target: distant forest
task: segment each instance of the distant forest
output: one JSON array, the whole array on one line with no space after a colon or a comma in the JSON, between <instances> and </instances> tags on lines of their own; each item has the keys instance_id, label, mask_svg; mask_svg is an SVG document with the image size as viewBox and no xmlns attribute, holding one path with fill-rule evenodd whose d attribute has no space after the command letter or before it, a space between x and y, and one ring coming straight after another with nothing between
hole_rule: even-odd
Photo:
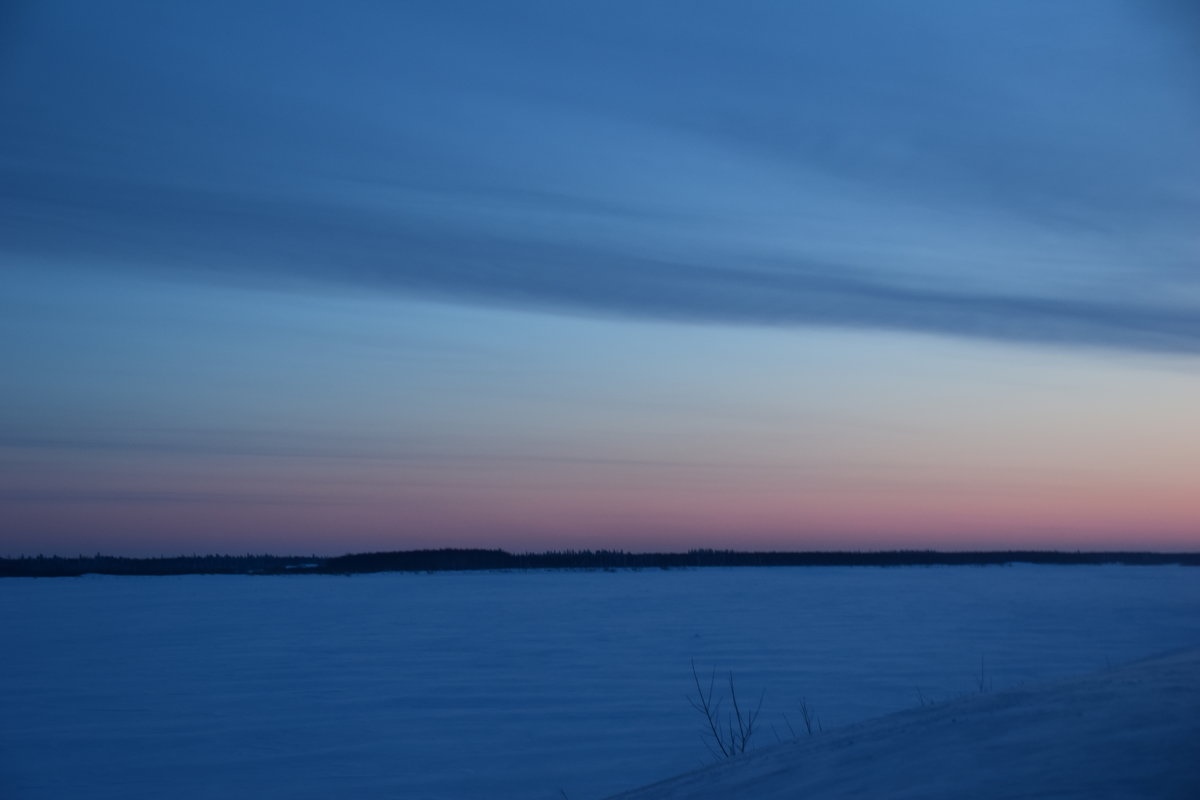
<instances>
[{"instance_id":1,"label":"distant forest","mask_svg":"<svg viewBox=\"0 0 1200 800\"><path fill-rule=\"evenodd\" d=\"M47 556L0 558L0 577L73 577L88 574L123 575L245 574L350 574L394 571L419 572L477 570L599 570L793 566L861 566L865 567L967 565L986 566L1019 563L1071 565L1096 565L1103 564L1200 566L1200 553L1016 551L952 552L911 550L863 552L749 552L701 549L678 553L631 553L618 550L571 550L516 554L497 549L430 549L353 554L335 557L254 555L202 555L149 558L129 558L98 555L71 557Z\"/></svg>"}]
</instances>

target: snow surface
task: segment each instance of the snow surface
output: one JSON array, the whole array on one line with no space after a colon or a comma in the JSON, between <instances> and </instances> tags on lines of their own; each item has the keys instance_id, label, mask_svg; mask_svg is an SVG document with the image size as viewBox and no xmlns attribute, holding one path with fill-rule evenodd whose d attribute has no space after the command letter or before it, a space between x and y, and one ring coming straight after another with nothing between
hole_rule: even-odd
<instances>
[{"instance_id":1,"label":"snow surface","mask_svg":"<svg viewBox=\"0 0 1200 800\"><path fill-rule=\"evenodd\" d=\"M708 764L697 715L687 703L692 668L732 670L746 698L765 692L758 746L788 738L784 714L797 725L799 700L806 697L827 730L917 705L919 696L941 702L977 691L981 676L991 691L1072 675L1200 642L1200 570L1180 567L1016 566L1012 567L704 569L671 571L390 574L355 576L213 576L0 580L0 797L6 798L379 798L563 798L590 800Z\"/></svg>"},{"instance_id":2,"label":"snow surface","mask_svg":"<svg viewBox=\"0 0 1200 800\"><path fill-rule=\"evenodd\" d=\"M734 797L767 800L844 797L996 800L1023 797L1087 800L1146 798L1193 800L1200 796L1200 649L1190 649L1072 680L996 694L984 694L909 711L782 744L620 796L622 800L723 800Z\"/></svg>"}]
</instances>

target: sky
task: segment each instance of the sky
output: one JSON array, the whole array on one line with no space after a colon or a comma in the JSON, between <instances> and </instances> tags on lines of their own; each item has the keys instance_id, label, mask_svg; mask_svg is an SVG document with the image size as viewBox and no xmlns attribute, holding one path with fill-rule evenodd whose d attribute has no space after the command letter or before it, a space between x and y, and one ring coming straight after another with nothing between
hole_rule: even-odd
<instances>
[{"instance_id":1,"label":"sky","mask_svg":"<svg viewBox=\"0 0 1200 800\"><path fill-rule=\"evenodd\" d=\"M1186 0L734 2L82 2L43 1L0 5L0 554L328 553L432 547L688 549L1200 549L1200 11Z\"/></svg>"}]
</instances>

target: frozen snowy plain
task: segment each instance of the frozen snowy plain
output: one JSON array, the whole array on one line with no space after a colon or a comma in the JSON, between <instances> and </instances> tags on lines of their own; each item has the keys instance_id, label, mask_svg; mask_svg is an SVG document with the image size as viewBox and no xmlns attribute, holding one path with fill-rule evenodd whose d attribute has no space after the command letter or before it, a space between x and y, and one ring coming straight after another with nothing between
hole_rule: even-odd
<instances>
[{"instance_id":1,"label":"frozen snowy plain","mask_svg":"<svg viewBox=\"0 0 1200 800\"><path fill-rule=\"evenodd\" d=\"M693 658L700 669L733 670L745 698L765 693L757 744L766 747L789 735L783 713L797 726L799 700L806 697L827 730L917 705L920 697L940 701L978 691L981 676L990 691L1087 672L1166 650L1200 644L1200 570L1181 567L1016 566L1008 567L703 569L670 571L393 574L333 576L10 579L0 581L0 796L7 798L509 798L596 798L691 770L710 761L700 736L700 720L687 702Z\"/></svg>"}]
</instances>

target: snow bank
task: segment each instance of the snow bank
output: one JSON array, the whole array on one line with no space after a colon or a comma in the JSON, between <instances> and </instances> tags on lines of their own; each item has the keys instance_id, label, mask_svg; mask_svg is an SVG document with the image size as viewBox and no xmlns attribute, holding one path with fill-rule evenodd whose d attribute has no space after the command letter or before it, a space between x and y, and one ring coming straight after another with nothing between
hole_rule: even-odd
<instances>
[{"instance_id":1,"label":"snow bank","mask_svg":"<svg viewBox=\"0 0 1200 800\"><path fill-rule=\"evenodd\" d=\"M1200 798L1200 648L1178 651L1083 677L993 694L982 694L890 715L767 749L621 795L624 800L771 798L887 797L892 798L1080 798Z\"/></svg>"}]
</instances>

